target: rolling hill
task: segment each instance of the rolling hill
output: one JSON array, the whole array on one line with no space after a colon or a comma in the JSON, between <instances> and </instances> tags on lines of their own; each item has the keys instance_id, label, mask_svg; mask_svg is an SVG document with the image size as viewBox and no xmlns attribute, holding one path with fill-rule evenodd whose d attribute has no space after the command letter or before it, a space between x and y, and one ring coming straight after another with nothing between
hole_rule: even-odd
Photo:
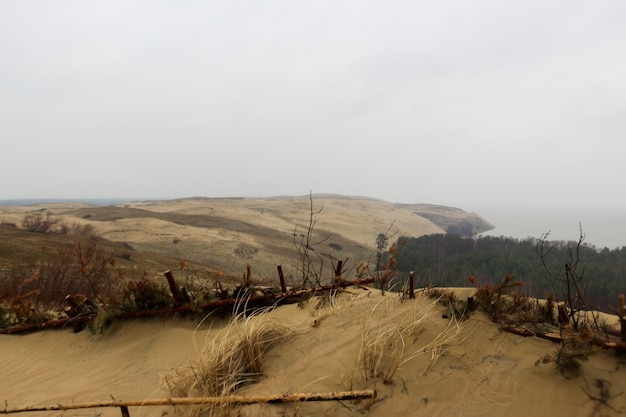
<instances>
[{"instance_id":1,"label":"rolling hill","mask_svg":"<svg viewBox=\"0 0 626 417\"><path fill-rule=\"evenodd\" d=\"M35 212L50 212L69 223L88 224L92 226L100 238L134 253L133 259L158 258L150 268L150 261L128 266L154 273L163 269L165 263L183 259L196 265L218 270L230 276L241 275L249 262L257 278L265 281L276 279L276 265L283 265L287 279L297 273L295 263L299 256L297 248L305 242L310 226L312 231L307 249L330 271L331 259L347 259L352 267L361 262L369 263L376 248L376 238L379 233L387 233L392 241L397 236L417 236L444 232L452 226L469 227L475 234L486 231L494 227L476 214L456 208L423 204L415 205L396 204L371 198L321 194L311 196L260 198L192 198L158 201L141 201L105 206L81 203L76 201L0 207L0 220L6 224L21 225L24 215ZM5 249L9 257L18 249ZM34 237L30 236L26 245L31 244ZM18 242L14 237L8 241Z\"/></svg>"}]
</instances>

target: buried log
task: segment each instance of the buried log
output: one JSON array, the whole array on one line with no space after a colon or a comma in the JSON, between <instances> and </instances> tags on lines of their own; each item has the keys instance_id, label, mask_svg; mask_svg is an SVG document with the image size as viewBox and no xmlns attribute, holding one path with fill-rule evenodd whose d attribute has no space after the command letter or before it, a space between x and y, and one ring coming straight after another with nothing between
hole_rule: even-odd
<instances>
[{"instance_id":1,"label":"buried log","mask_svg":"<svg viewBox=\"0 0 626 417\"><path fill-rule=\"evenodd\" d=\"M173 398L133 401L111 401L69 404L65 405L59 404L55 405L0 409L0 414L10 414L23 412L46 411L58 411L78 409L96 408L119 407L128 411L128 407L160 406L177 405L209 405L213 404L226 405L234 405L257 404L262 403L271 404L302 402L334 401L364 399L376 399L376 390L359 390L350 391L315 393L299 393L268 395L211 397L199 397Z\"/></svg>"},{"instance_id":2,"label":"buried log","mask_svg":"<svg viewBox=\"0 0 626 417\"><path fill-rule=\"evenodd\" d=\"M12 327L0 329L0 334L13 334L22 333L51 328L73 326L78 323L85 323L91 321L96 316L91 314L89 315L85 315L73 318L60 319L56 319L34 324L14 326Z\"/></svg>"}]
</instances>

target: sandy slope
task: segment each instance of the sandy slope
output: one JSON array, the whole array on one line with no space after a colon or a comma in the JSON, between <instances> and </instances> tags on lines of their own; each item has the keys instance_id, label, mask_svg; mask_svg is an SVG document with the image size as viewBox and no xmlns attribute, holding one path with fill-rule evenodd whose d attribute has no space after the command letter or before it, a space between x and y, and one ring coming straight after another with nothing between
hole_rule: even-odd
<instances>
[{"instance_id":1,"label":"sandy slope","mask_svg":"<svg viewBox=\"0 0 626 417\"><path fill-rule=\"evenodd\" d=\"M315 308L317 301L305 306L289 305L277 308L267 316L290 327L295 333L270 351L265 363L265 377L260 383L245 387L240 393L281 393L376 388L379 394L377 401L369 407L362 403L326 403L279 406L250 406L242 409L243 415L285 415L346 416L361 413L372 416L476 416L491 415L514 416L589 416L615 413L606 406L596 409L581 388L597 379L610 380L612 393L617 394L626 390L626 371L624 361L616 358L612 352L599 352L583 365L582 376L565 380L550 364L535 366L535 361L556 348L552 342L504 333L484 315L475 312L463 325L459 337L451 342L437 361L432 361L432 353L428 346L450 323L437 309L423 323L415 337L405 339L407 352L420 353L402 365L388 386L379 377L363 381L355 364L364 329L384 328L426 308L432 300L424 297L400 302L393 293L382 298L378 290L353 289L340 294L333 307ZM21 336L9 335L0 336L0 400L6 400L10 407L107 400L112 396L119 400L132 400L164 397L168 394L160 389L160 376L171 368L192 363L206 340L211 340L224 324L223 319L208 320L195 331L198 319L180 319L116 322L104 335L93 335L86 331L75 335L69 330L51 330ZM120 415L116 409L66 411L63 416ZM162 408L131 408L131 417L161 415ZM626 396L619 396L608 402L615 408L626 407Z\"/></svg>"}]
</instances>

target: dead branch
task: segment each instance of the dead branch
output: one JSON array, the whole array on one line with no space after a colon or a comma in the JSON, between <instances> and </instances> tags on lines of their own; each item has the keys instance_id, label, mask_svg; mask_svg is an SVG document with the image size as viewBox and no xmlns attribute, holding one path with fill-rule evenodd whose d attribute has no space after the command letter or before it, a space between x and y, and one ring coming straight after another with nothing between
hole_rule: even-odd
<instances>
[{"instance_id":1,"label":"dead branch","mask_svg":"<svg viewBox=\"0 0 626 417\"><path fill-rule=\"evenodd\" d=\"M563 342L562 336L557 333L551 332L546 332L533 329L533 330L523 327L506 326L501 329L506 332L526 337L535 336L544 339L559 343ZM588 343L606 349L613 349L617 351L626 351L626 342L619 341L596 336Z\"/></svg>"},{"instance_id":2,"label":"dead branch","mask_svg":"<svg viewBox=\"0 0 626 417\"><path fill-rule=\"evenodd\" d=\"M189 313L197 311L204 311L241 304L261 302L266 305L279 304L287 302L291 299L295 299L305 294L328 291L339 288L337 284L332 284L313 288L295 291L257 296L251 296L219 300L195 307L191 305L184 305L176 307L128 312L117 315L114 319L120 319L143 318L175 314L176 313ZM87 314L71 318L52 320L45 322L29 325L16 326L4 329L0 329L0 334L13 334L22 333L49 328L64 327L93 320L95 314ZM344 282L342 286L358 286L374 282L374 277Z\"/></svg>"},{"instance_id":3,"label":"dead branch","mask_svg":"<svg viewBox=\"0 0 626 417\"><path fill-rule=\"evenodd\" d=\"M376 398L376 390L361 390L359 391L352 391L317 393L298 393L269 395L247 396L205 397L170 398L162 399L131 401L110 401L83 403L79 403L64 405L58 404L54 405L25 407L8 409L0 409L0 414L10 414L23 412L44 411L54 411L93 408L118 407L136 407L173 405L222 404L237 405L261 403L276 404L294 402L339 401L339 400L372 399Z\"/></svg>"}]
</instances>

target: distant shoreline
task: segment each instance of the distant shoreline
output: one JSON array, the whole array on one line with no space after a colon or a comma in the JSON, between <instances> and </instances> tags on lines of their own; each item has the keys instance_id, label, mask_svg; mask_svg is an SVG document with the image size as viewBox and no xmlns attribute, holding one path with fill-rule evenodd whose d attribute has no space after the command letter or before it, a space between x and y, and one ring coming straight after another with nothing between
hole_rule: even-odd
<instances>
[{"instance_id":1,"label":"distant shoreline","mask_svg":"<svg viewBox=\"0 0 626 417\"><path fill-rule=\"evenodd\" d=\"M145 201L142 199L132 199L110 198L74 198L76 199L68 198L30 198L26 199L10 199L0 200L0 206L27 206L41 204L70 203L79 203L90 204L100 206L104 206L121 204L130 201Z\"/></svg>"}]
</instances>

